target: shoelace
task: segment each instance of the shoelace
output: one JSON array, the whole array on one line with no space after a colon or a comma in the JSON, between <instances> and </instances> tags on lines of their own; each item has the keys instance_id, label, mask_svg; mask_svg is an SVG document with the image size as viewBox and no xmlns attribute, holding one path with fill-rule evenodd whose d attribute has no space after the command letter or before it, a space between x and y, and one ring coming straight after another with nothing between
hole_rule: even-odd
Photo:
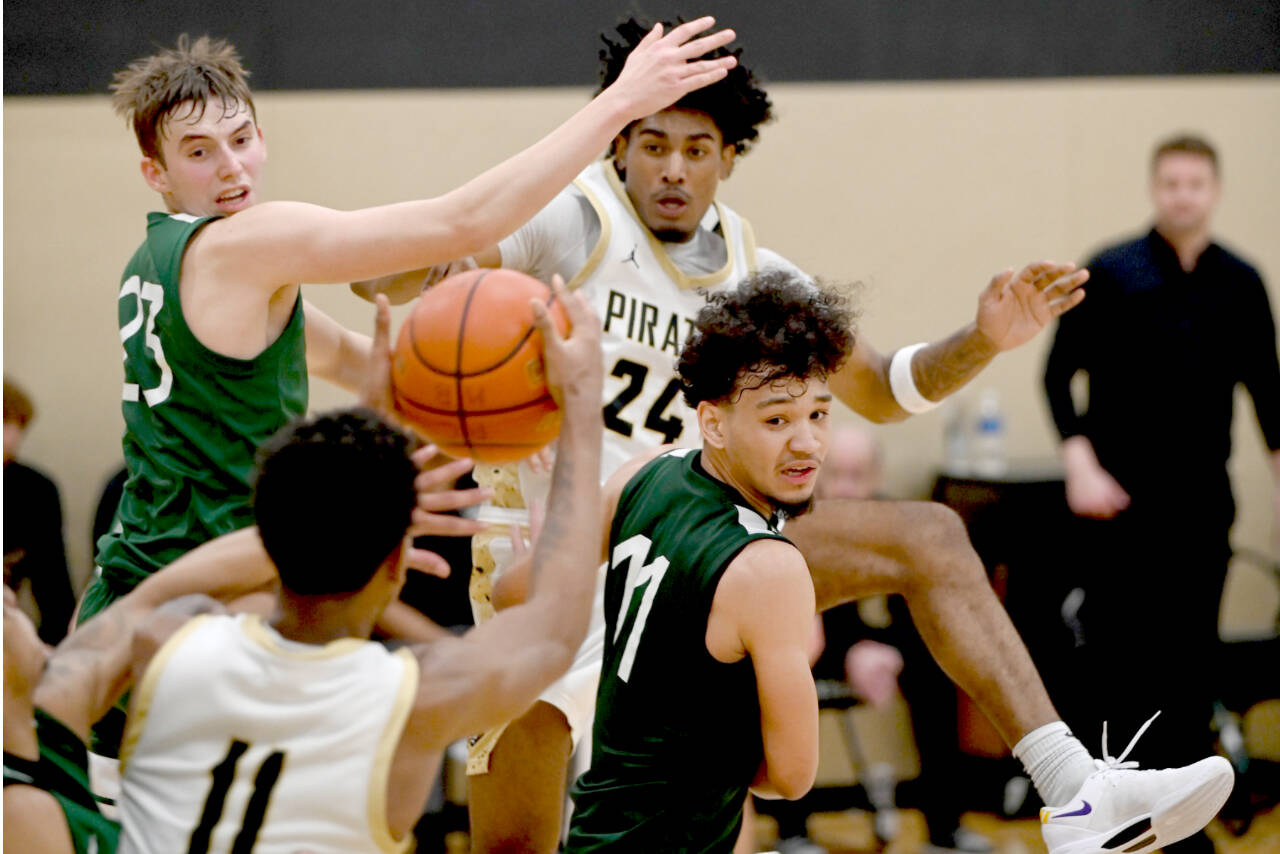
<instances>
[{"instance_id":1,"label":"shoelace","mask_svg":"<svg viewBox=\"0 0 1280 854\"><path fill-rule=\"evenodd\" d=\"M1096 767L1100 770L1113 770L1136 769L1139 764L1136 760L1124 761L1126 757L1141 737L1162 711L1158 711L1144 723L1130 741L1119 757L1111 757L1108 752L1108 732L1107 721L1103 722L1102 743L1102 752L1103 758L1094 760Z\"/></svg>"}]
</instances>

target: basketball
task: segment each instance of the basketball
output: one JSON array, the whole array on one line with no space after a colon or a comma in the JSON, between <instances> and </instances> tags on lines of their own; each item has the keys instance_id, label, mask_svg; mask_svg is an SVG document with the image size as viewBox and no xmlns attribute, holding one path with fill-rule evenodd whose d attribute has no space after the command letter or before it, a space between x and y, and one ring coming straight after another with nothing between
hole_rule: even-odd
<instances>
[{"instance_id":1,"label":"basketball","mask_svg":"<svg viewBox=\"0 0 1280 854\"><path fill-rule=\"evenodd\" d=\"M543 339L535 327L530 300L537 297L547 305L558 330L567 335L569 322L562 305L555 300L550 286L526 274L506 269L476 269L453 275L426 291L415 304L400 331L392 357L392 388L394 403L401 416L448 454L491 463L510 462L525 458L557 437L562 416L546 385L542 355Z\"/></svg>"}]
</instances>

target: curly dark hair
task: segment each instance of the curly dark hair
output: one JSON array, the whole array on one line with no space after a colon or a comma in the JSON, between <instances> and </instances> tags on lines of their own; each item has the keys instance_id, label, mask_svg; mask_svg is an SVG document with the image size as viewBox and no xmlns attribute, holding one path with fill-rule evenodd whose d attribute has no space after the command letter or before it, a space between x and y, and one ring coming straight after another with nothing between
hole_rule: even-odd
<instances>
[{"instance_id":1,"label":"curly dark hair","mask_svg":"<svg viewBox=\"0 0 1280 854\"><path fill-rule=\"evenodd\" d=\"M749 388L756 388L782 378L828 377L846 360L853 345L855 313L846 297L790 271L770 269L745 278L735 289L712 294L697 315L693 330L678 359L677 370L685 400L693 408L703 401L723 402ZM750 385L742 383L749 375Z\"/></svg>"},{"instance_id":2,"label":"curly dark hair","mask_svg":"<svg viewBox=\"0 0 1280 854\"><path fill-rule=\"evenodd\" d=\"M255 517L265 548L276 566L284 588L300 595L330 595L356 592L365 586L405 536L417 498L414 482L418 472L409 455L417 443L371 410L358 408L331 412L291 422L260 447L253 500Z\"/></svg>"},{"instance_id":3,"label":"curly dark hair","mask_svg":"<svg viewBox=\"0 0 1280 854\"><path fill-rule=\"evenodd\" d=\"M706 59L734 55L739 63L720 81L689 93L671 107L700 111L708 114L721 132L725 145L733 145L738 154L744 154L759 136L758 127L773 119L771 102L752 71L741 63L741 47L730 51L723 47L708 53ZM616 26L617 40L612 39L607 32L600 35L605 47L598 53L602 64L600 92L617 80L629 55L654 25L633 17ZM682 16L673 23L663 22L664 33L684 22ZM634 123L623 130L623 136L629 133Z\"/></svg>"}]
</instances>

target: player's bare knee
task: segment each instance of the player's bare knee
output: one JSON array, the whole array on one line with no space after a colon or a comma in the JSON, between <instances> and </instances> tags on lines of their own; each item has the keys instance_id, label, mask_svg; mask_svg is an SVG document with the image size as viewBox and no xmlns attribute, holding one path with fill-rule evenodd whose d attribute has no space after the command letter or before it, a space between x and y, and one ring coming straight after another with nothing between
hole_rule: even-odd
<instances>
[{"instance_id":1,"label":"player's bare knee","mask_svg":"<svg viewBox=\"0 0 1280 854\"><path fill-rule=\"evenodd\" d=\"M911 516L909 527L911 534L908 560L914 571L915 581L934 584L965 583L979 577L985 577L981 562L972 546L965 523L953 509L935 502L912 502L906 510Z\"/></svg>"}]
</instances>

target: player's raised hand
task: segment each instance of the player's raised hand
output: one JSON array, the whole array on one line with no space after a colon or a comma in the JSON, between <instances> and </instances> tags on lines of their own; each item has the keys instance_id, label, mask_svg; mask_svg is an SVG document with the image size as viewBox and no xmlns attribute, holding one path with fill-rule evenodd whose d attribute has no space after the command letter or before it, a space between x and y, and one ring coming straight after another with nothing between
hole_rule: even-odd
<instances>
[{"instance_id":1,"label":"player's raised hand","mask_svg":"<svg viewBox=\"0 0 1280 854\"><path fill-rule=\"evenodd\" d=\"M374 298L375 306L375 327L368 358L364 389L361 396L363 403L385 417L394 417L394 407L391 382L390 319L390 304L385 294L377 294Z\"/></svg>"},{"instance_id":2,"label":"player's raised hand","mask_svg":"<svg viewBox=\"0 0 1280 854\"><path fill-rule=\"evenodd\" d=\"M561 302L572 325L567 337L562 337L541 300L535 299L530 301L534 315L534 322L543 339L543 353L548 388L559 406L584 402L598 410L603 391L603 358L600 323L583 294L567 291L560 276L552 276L551 286L555 299Z\"/></svg>"},{"instance_id":3,"label":"player's raised hand","mask_svg":"<svg viewBox=\"0 0 1280 854\"><path fill-rule=\"evenodd\" d=\"M1033 338L1052 320L1080 303L1085 295L1081 287L1090 274L1084 269L1077 270L1075 265L1043 261L1027 265L1015 274L1011 269L995 276L980 296L976 324L1000 352L1013 349Z\"/></svg>"},{"instance_id":4,"label":"player's raised hand","mask_svg":"<svg viewBox=\"0 0 1280 854\"><path fill-rule=\"evenodd\" d=\"M441 465L432 465L440 459L438 447L428 444L415 451L411 457L420 470L415 482L417 504L412 513L411 525L407 533L409 541L405 553L406 564L411 568L442 577L449 575L449 564L434 552L413 547L411 539L421 536L471 536L487 529L486 523L454 515L450 512L480 504L492 498L492 492L489 488L455 489L456 481L472 469L474 463L470 459L453 460Z\"/></svg>"},{"instance_id":5,"label":"player's raised hand","mask_svg":"<svg viewBox=\"0 0 1280 854\"><path fill-rule=\"evenodd\" d=\"M734 30L727 29L696 38L715 24L715 19L709 15L675 27L665 35L661 24L656 25L640 42L630 54L620 75L607 91L610 96L622 99L623 108L632 120L639 119L666 108L689 92L720 80L736 65L736 57L724 56L708 59L698 59L705 54L726 45L735 38Z\"/></svg>"}]
</instances>

